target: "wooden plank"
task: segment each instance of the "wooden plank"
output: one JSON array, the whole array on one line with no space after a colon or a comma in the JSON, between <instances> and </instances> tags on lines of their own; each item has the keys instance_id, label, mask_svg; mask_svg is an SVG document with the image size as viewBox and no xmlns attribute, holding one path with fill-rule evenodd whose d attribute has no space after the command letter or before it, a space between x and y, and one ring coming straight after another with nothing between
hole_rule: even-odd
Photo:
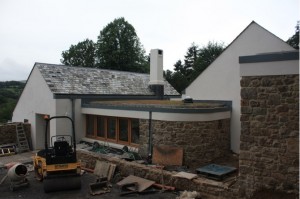
<instances>
[{"instance_id":1,"label":"wooden plank","mask_svg":"<svg viewBox=\"0 0 300 199\"><path fill-rule=\"evenodd\" d=\"M107 179L109 182L112 178L114 174L116 168L116 164L112 164L108 163L109 165L108 164L108 169L106 168L107 166L105 163L104 161L104 163L99 161L98 162L97 160L96 165L94 170L92 169L87 168L83 166L81 166L81 169L86 171L89 172L94 173L96 176L101 177L107 177ZM106 173L107 170L107 175ZM84 165L83 163L82 165Z\"/></svg>"},{"instance_id":2,"label":"wooden plank","mask_svg":"<svg viewBox=\"0 0 300 199\"><path fill-rule=\"evenodd\" d=\"M116 168L116 164L110 164L110 165L107 178L108 178L108 181L112 181L111 180L114 174Z\"/></svg>"},{"instance_id":3,"label":"wooden plank","mask_svg":"<svg viewBox=\"0 0 300 199\"><path fill-rule=\"evenodd\" d=\"M159 146L154 146L153 149L153 155L152 162L155 164L165 165L172 166L170 165L182 166L183 158L183 149L178 147L168 146L161 145Z\"/></svg>"},{"instance_id":4,"label":"wooden plank","mask_svg":"<svg viewBox=\"0 0 300 199\"><path fill-rule=\"evenodd\" d=\"M94 171L94 174L99 177L108 177L109 167L110 167L110 163L103 161L98 161L97 159Z\"/></svg>"},{"instance_id":5,"label":"wooden plank","mask_svg":"<svg viewBox=\"0 0 300 199\"><path fill-rule=\"evenodd\" d=\"M174 191L176 188L172 186L168 186L156 183L154 184L153 185L153 186L164 190L169 190Z\"/></svg>"},{"instance_id":6,"label":"wooden plank","mask_svg":"<svg viewBox=\"0 0 300 199\"><path fill-rule=\"evenodd\" d=\"M131 175L118 182L117 185L120 186L131 183L136 183L134 182L138 183L138 192L141 192L145 190L151 186L156 182L152 181L142 178L135 176Z\"/></svg>"},{"instance_id":7,"label":"wooden plank","mask_svg":"<svg viewBox=\"0 0 300 199\"><path fill-rule=\"evenodd\" d=\"M180 172L172 176L176 177L185 178L190 180L197 177L197 174L190 173L184 172Z\"/></svg>"}]
</instances>

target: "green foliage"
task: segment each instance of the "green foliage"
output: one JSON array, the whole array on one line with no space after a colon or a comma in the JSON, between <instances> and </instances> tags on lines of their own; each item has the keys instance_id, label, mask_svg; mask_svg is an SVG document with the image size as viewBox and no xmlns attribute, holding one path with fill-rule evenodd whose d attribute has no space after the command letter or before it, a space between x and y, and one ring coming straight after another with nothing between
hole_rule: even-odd
<instances>
[{"instance_id":1,"label":"green foliage","mask_svg":"<svg viewBox=\"0 0 300 199\"><path fill-rule=\"evenodd\" d=\"M148 73L150 69L150 65L149 56L146 55L143 47L141 44L133 26L129 23L123 18L118 18L113 21L106 26L101 30L96 44L91 40L87 39L82 42L80 42L76 45L71 45L70 49L62 52L62 57L61 62L66 65L76 66L93 67L117 70L127 71Z\"/></svg>"},{"instance_id":2,"label":"green foliage","mask_svg":"<svg viewBox=\"0 0 300 199\"><path fill-rule=\"evenodd\" d=\"M8 81L4 82L0 82L0 123L4 123L11 119L12 117L13 110L21 93L23 89L25 84L20 82L14 81Z\"/></svg>"},{"instance_id":3,"label":"green foliage","mask_svg":"<svg viewBox=\"0 0 300 199\"><path fill-rule=\"evenodd\" d=\"M70 49L62 52L62 57L61 62L66 65L78 66L89 67L94 67L95 65L95 45L93 41L88 39L78 43L77 45L71 45Z\"/></svg>"},{"instance_id":4,"label":"green foliage","mask_svg":"<svg viewBox=\"0 0 300 199\"><path fill-rule=\"evenodd\" d=\"M222 43L212 42L208 42L208 44L200 49L199 50L198 56L196 62L195 60L194 69L193 80L203 72L223 51L224 49L224 44Z\"/></svg>"},{"instance_id":5,"label":"green foliage","mask_svg":"<svg viewBox=\"0 0 300 199\"><path fill-rule=\"evenodd\" d=\"M295 34L286 41L287 43L296 49L299 49L299 25L300 21L297 21L297 24L295 28L296 28L295 33Z\"/></svg>"},{"instance_id":6,"label":"green foliage","mask_svg":"<svg viewBox=\"0 0 300 199\"><path fill-rule=\"evenodd\" d=\"M147 56L145 56L145 51L142 46L136 33L134 27L130 24L123 18L118 18L104 27L99 36L96 46L97 66L100 68L104 68L117 70L139 72L149 72L149 63L147 60Z\"/></svg>"},{"instance_id":7,"label":"green foliage","mask_svg":"<svg viewBox=\"0 0 300 199\"><path fill-rule=\"evenodd\" d=\"M173 72L169 70L165 71L164 72L164 76L167 81L180 93L189 85L189 81L188 81L187 77L180 72Z\"/></svg>"},{"instance_id":8,"label":"green foliage","mask_svg":"<svg viewBox=\"0 0 300 199\"><path fill-rule=\"evenodd\" d=\"M189 70L191 70L195 68L195 65L197 60L199 56L199 49L198 45L197 45L193 42L192 44L187 50L184 61L184 69L188 71Z\"/></svg>"},{"instance_id":9,"label":"green foliage","mask_svg":"<svg viewBox=\"0 0 300 199\"><path fill-rule=\"evenodd\" d=\"M166 79L177 91L181 93L184 89L208 67L222 52L224 49L224 44L222 43L208 42L209 43L201 48L194 43L188 48L184 60L184 65L180 59L174 65L174 73L168 70L164 75Z\"/></svg>"}]
</instances>

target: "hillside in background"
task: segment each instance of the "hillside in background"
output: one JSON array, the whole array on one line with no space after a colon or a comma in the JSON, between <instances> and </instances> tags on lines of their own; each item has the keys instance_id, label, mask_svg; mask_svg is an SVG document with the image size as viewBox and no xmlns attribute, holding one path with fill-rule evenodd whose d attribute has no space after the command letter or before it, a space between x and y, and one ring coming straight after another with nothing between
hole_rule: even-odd
<instances>
[{"instance_id":1,"label":"hillside in background","mask_svg":"<svg viewBox=\"0 0 300 199\"><path fill-rule=\"evenodd\" d=\"M24 82L14 81L8 81L4 82L0 82L0 123L5 123L10 120L11 120L13 111L19 97L25 85L25 83Z\"/></svg>"}]
</instances>

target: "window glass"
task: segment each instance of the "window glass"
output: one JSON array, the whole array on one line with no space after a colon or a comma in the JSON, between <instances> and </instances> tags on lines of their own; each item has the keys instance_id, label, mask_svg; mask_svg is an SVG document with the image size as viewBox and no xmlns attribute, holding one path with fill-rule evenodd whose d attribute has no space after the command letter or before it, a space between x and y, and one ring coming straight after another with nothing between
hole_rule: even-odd
<instances>
[{"instance_id":1,"label":"window glass","mask_svg":"<svg viewBox=\"0 0 300 199\"><path fill-rule=\"evenodd\" d=\"M128 144L132 143L139 144L139 139L140 135L139 128L139 119L124 118L112 117L102 116L90 115L86 115L86 135L89 137L98 137L100 138L114 140L118 141L125 142Z\"/></svg>"},{"instance_id":2,"label":"window glass","mask_svg":"<svg viewBox=\"0 0 300 199\"><path fill-rule=\"evenodd\" d=\"M124 141L128 142L129 141L128 136L128 119L119 119L119 139L120 141Z\"/></svg>"},{"instance_id":3,"label":"window glass","mask_svg":"<svg viewBox=\"0 0 300 199\"><path fill-rule=\"evenodd\" d=\"M116 118L107 118L107 138L112 139L116 139Z\"/></svg>"},{"instance_id":4,"label":"window glass","mask_svg":"<svg viewBox=\"0 0 300 199\"><path fill-rule=\"evenodd\" d=\"M87 115L86 118L86 128L87 126L86 130L86 134L92 136L94 135L94 117L89 115Z\"/></svg>"},{"instance_id":5,"label":"window glass","mask_svg":"<svg viewBox=\"0 0 300 199\"><path fill-rule=\"evenodd\" d=\"M105 138L105 118L101 116L100 116L98 117L97 118L97 136L100 137Z\"/></svg>"},{"instance_id":6,"label":"window glass","mask_svg":"<svg viewBox=\"0 0 300 199\"><path fill-rule=\"evenodd\" d=\"M131 142L134 143L139 143L139 135L140 137L139 128L139 120L137 119L131 119Z\"/></svg>"}]
</instances>

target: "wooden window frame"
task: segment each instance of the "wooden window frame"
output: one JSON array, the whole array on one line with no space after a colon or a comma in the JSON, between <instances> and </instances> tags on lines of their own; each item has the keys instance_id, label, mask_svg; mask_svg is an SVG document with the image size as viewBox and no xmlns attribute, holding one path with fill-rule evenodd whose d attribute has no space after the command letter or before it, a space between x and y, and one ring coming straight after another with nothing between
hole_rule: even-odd
<instances>
[{"instance_id":1,"label":"wooden window frame","mask_svg":"<svg viewBox=\"0 0 300 199\"><path fill-rule=\"evenodd\" d=\"M129 145L132 143L130 142L131 140L130 141L131 135L131 129L128 127L131 126L130 123L130 119L128 118L123 118L119 117L118 120L117 124L118 130L117 129L118 140L117 138L118 143L125 145ZM120 140L120 119L124 119L122 120L126 119L127 121L127 129L128 137L128 141L124 141Z\"/></svg>"},{"instance_id":2,"label":"wooden window frame","mask_svg":"<svg viewBox=\"0 0 300 199\"><path fill-rule=\"evenodd\" d=\"M106 123L105 122L106 129L105 127L106 134L105 136L107 141L115 143L117 143L118 139L118 127L117 129L118 125L118 121L117 117L115 117L107 116L105 121ZM108 119L109 119L112 118L116 120L115 125L115 139L108 138Z\"/></svg>"},{"instance_id":3,"label":"wooden window frame","mask_svg":"<svg viewBox=\"0 0 300 199\"><path fill-rule=\"evenodd\" d=\"M131 144L129 145L137 147L140 145L137 143L132 142L131 138L132 134L132 130L131 132L132 128L132 118L130 118L130 128L129 126L130 134L130 142ZM139 139L140 139L140 138L139 137Z\"/></svg>"},{"instance_id":4,"label":"wooden window frame","mask_svg":"<svg viewBox=\"0 0 300 199\"><path fill-rule=\"evenodd\" d=\"M107 137L107 118L105 116L101 116L97 115L96 118L97 118L96 121L96 128L97 128L96 130L95 139L99 140L106 141ZM98 136L98 118L103 118L104 120L104 137Z\"/></svg>"},{"instance_id":5,"label":"wooden window frame","mask_svg":"<svg viewBox=\"0 0 300 199\"><path fill-rule=\"evenodd\" d=\"M117 117L98 115L86 115L86 137L98 140L105 141L113 143L122 144L122 145L138 147L139 145L138 143L134 143L131 141L132 119L133 118L121 117ZM127 121L128 141L123 141L119 139L120 137L120 130L119 126L120 122L120 119L126 119ZM108 138L108 133L107 135L108 129L108 119L110 119L111 118L116 120L115 125L116 132L115 139L112 139ZM104 120L104 137L102 137L98 136L98 118L101 118L101 116ZM88 135L87 132L89 120L90 118L94 118L93 119L94 130L93 135Z\"/></svg>"},{"instance_id":6,"label":"wooden window frame","mask_svg":"<svg viewBox=\"0 0 300 199\"><path fill-rule=\"evenodd\" d=\"M93 139L97 137L95 133L98 131L95 129L97 127L95 123L95 118L97 118L93 115L87 115L86 118L86 137L90 138L94 138ZM93 134L87 134L88 131L89 121L91 118L93 121L93 130L94 130Z\"/></svg>"}]
</instances>

